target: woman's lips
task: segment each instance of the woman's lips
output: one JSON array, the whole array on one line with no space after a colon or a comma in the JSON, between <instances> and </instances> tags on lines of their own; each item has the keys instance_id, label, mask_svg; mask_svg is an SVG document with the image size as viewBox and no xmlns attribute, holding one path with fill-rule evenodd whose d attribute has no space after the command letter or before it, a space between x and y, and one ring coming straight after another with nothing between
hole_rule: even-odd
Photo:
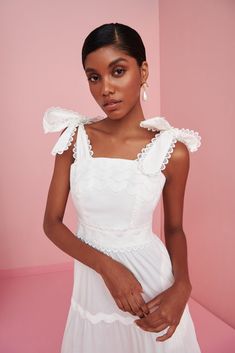
<instances>
[{"instance_id":1,"label":"woman's lips","mask_svg":"<svg viewBox=\"0 0 235 353\"><path fill-rule=\"evenodd\" d=\"M117 101L119 102L115 102L107 104L103 107L105 107L105 109L110 110L115 110L121 102L122 101Z\"/></svg>"}]
</instances>

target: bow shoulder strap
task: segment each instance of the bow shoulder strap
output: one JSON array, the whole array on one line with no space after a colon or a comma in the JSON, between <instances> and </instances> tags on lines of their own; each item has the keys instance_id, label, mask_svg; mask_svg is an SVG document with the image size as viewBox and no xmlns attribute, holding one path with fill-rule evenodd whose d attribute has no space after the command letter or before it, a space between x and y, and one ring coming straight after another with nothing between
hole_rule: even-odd
<instances>
[{"instance_id":1,"label":"bow shoulder strap","mask_svg":"<svg viewBox=\"0 0 235 353\"><path fill-rule=\"evenodd\" d=\"M154 131L159 130L159 132L156 136L150 147L148 152L143 160L140 161L140 167L142 171L146 174L150 175L155 175L165 168L170 158L175 146L176 142L180 141L184 143L190 152L196 152L201 145L201 137L198 132L193 130L181 128L176 128L171 125L164 117L153 117L140 122L140 126L148 129Z\"/></svg>"},{"instance_id":2,"label":"bow shoulder strap","mask_svg":"<svg viewBox=\"0 0 235 353\"><path fill-rule=\"evenodd\" d=\"M53 132L57 132L65 129L60 136L53 148L51 152L52 155L61 154L66 150L67 150L72 143L75 132L77 127L81 124L90 124L97 121L104 119L104 117L98 116L92 117L88 117L77 112L70 110L58 107L51 107L45 111L43 118L43 127L44 133Z\"/></svg>"}]
</instances>

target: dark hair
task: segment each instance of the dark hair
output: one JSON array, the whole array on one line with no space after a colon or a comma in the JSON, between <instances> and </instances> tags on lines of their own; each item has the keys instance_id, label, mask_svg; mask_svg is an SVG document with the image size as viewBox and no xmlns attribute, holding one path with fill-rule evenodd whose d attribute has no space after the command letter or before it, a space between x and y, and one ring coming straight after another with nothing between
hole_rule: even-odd
<instances>
[{"instance_id":1,"label":"dark hair","mask_svg":"<svg viewBox=\"0 0 235 353\"><path fill-rule=\"evenodd\" d=\"M82 50L82 65L85 70L85 60L88 54L102 47L110 45L124 52L128 55L135 58L139 66L141 66L142 62L146 60L146 54L144 45L142 40L140 36L137 31L130 27L126 25L119 23L107 23L109 24L104 24L94 29L86 38L83 45Z\"/></svg>"}]
</instances>

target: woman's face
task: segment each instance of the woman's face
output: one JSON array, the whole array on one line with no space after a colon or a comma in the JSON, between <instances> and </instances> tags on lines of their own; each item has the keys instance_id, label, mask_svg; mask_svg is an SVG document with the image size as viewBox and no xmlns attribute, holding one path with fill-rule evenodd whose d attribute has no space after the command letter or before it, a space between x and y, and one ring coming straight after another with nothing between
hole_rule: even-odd
<instances>
[{"instance_id":1,"label":"woman's face","mask_svg":"<svg viewBox=\"0 0 235 353\"><path fill-rule=\"evenodd\" d=\"M91 93L98 104L108 116L125 116L138 103L139 105L141 84L147 80L148 74L148 66L145 60L140 68L135 59L122 51L117 49L112 46L107 46L98 49L87 56L85 62L85 70L88 80ZM114 104L104 105L111 99L119 101L118 103Z\"/></svg>"}]
</instances>

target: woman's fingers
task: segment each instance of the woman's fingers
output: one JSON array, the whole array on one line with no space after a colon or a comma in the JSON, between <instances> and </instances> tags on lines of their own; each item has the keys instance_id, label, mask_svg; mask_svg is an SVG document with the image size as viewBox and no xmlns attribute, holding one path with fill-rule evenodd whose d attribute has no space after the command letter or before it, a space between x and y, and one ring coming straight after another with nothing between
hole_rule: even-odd
<instances>
[{"instance_id":1,"label":"woman's fingers","mask_svg":"<svg viewBox=\"0 0 235 353\"><path fill-rule=\"evenodd\" d=\"M146 316L147 315L150 313L150 312L148 307L141 295L139 295L137 299L139 304L139 305Z\"/></svg>"},{"instance_id":2,"label":"woman's fingers","mask_svg":"<svg viewBox=\"0 0 235 353\"><path fill-rule=\"evenodd\" d=\"M136 299L135 295L131 294L129 295L128 295L127 299L131 308L134 313L134 315L137 315L141 317L143 316L143 312L140 307L137 300Z\"/></svg>"},{"instance_id":3,"label":"woman's fingers","mask_svg":"<svg viewBox=\"0 0 235 353\"><path fill-rule=\"evenodd\" d=\"M152 312L152 311L157 309L159 306L161 302L162 296L161 294L159 295L148 302L147 305L150 311Z\"/></svg>"},{"instance_id":4,"label":"woman's fingers","mask_svg":"<svg viewBox=\"0 0 235 353\"><path fill-rule=\"evenodd\" d=\"M125 311L124 307L120 299L119 298L115 298L116 303L120 310Z\"/></svg>"},{"instance_id":5,"label":"woman's fingers","mask_svg":"<svg viewBox=\"0 0 235 353\"><path fill-rule=\"evenodd\" d=\"M123 297L120 299L124 308L124 311L130 312L131 314L135 315L135 312L132 308L127 298Z\"/></svg>"},{"instance_id":6,"label":"woman's fingers","mask_svg":"<svg viewBox=\"0 0 235 353\"><path fill-rule=\"evenodd\" d=\"M127 296L117 297L115 299L118 306L122 311L126 311L131 313L133 315L137 315L141 318L144 318L146 314L147 315L149 314L149 310L142 297L139 293L133 292Z\"/></svg>"},{"instance_id":7,"label":"woman's fingers","mask_svg":"<svg viewBox=\"0 0 235 353\"><path fill-rule=\"evenodd\" d=\"M145 315L148 315L149 311L147 306L146 306L144 301L140 293L132 291L130 295L127 296L127 299L131 308L133 312L141 318L145 317Z\"/></svg>"},{"instance_id":8,"label":"woman's fingers","mask_svg":"<svg viewBox=\"0 0 235 353\"><path fill-rule=\"evenodd\" d=\"M142 320L137 320L139 321L135 323L139 326L139 327L145 331L154 332L160 332L168 327L169 327L169 323L165 322L166 321L162 319L157 321L152 322L144 321L144 319ZM140 322L143 321L143 323Z\"/></svg>"},{"instance_id":9,"label":"woman's fingers","mask_svg":"<svg viewBox=\"0 0 235 353\"><path fill-rule=\"evenodd\" d=\"M165 323L157 327L149 327L143 328L141 327L144 331L153 332L157 333L162 331L168 327L169 327L169 324Z\"/></svg>"},{"instance_id":10,"label":"woman's fingers","mask_svg":"<svg viewBox=\"0 0 235 353\"><path fill-rule=\"evenodd\" d=\"M152 328L156 329L157 328L163 324L167 324L169 327L169 325L164 318L157 318L155 317L155 313L150 313L148 316L142 319L139 319L135 320L135 323L141 328L145 330L145 329Z\"/></svg>"},{"instance_id":11,"label":"woman's fingers","mask_svg":"<svg viewBox=\"0 0 235 353\"><path fill-rule=\"evenodd\" d=\"M140 293L133 292L133 296L135 300L136 304L138 306L140 313L141 311L144 315L148 315L149 313L149 309L142 296Z\"/></svg>"},{"instance_id":12,"label":"woman's fingers","mask_svg":"<svg viewBox=\"0 0 235 353\"><path fill-rule=\"evenodd\" d=\"M170 326L166 333L164 335L160 336L155 340L159 341L164 341L171 337L175 331L177 327L177 325L174 325Z\"/></svg>"}]
</instances>

